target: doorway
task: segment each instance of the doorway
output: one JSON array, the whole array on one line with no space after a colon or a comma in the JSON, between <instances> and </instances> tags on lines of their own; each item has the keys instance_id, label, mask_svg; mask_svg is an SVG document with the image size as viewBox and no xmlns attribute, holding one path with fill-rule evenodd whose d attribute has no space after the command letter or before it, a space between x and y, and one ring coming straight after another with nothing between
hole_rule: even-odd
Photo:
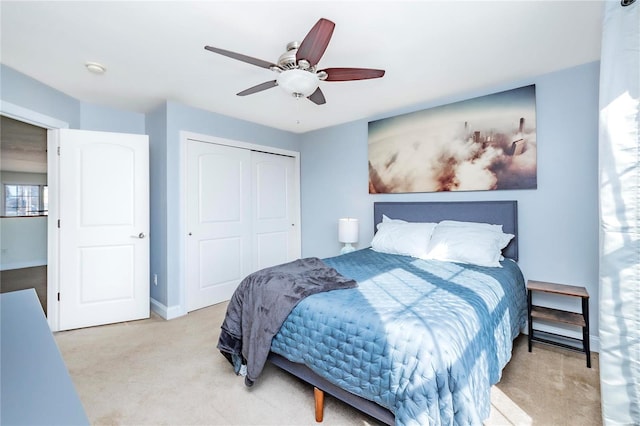
<instances>
[{"instance_id":1,"label":"doorway","mask_svg":"<svg viewBox=\"0 0 640 426\"><path fill-rule=\"evenodd\" d=\"M57 234L49 237L58 247L57 263L51 260L51 266L58 265L58 331L149 318L149 296L149 148L147 135L103 132L73 129L60 129L49 132L49 140L58 153L58 209Z\"/></svg>"},{"instance_id":2,"label":"doorway","mask_svg":"<svg viewBox=\"0 0 640 426\"><path fill-rule=\"evenodd\" d=\"M3 115L0 119L0 236L0 293L31 288L35 289L44 312L47 314L47 263L48 183L47 150L47 129L10 118Z\"/></svg>"}]
</instances>

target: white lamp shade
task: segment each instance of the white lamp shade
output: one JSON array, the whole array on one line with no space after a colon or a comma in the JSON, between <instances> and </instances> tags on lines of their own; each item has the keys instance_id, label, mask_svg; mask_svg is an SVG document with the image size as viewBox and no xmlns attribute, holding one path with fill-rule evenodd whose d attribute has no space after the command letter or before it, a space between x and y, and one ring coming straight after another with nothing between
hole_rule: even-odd
<instances>
[{"instance_id":1,"label":"white lamp shade","mask_svg":"<svg viewBox=\"0 0 640 426\"><path fill-rule=\"evenodd\" d=\"M340 218L339 221L338 232L338 236L339 242L344 243L354 243L358 241L358 231L359 233L358 219L352 218Z\"/></svg>"},{"instance_id":2,"label":"white lamp shade","mask_svg":"<svg viewBox=\"0 0 640 426\"><path fill-rule=\"evenodd\" d=\"M277 79L277 84L286 91L291 94L299 94L305 97L310 96L318 88L319 80L316 74L311 72L297 69L289 69L291 70L286 70L280 73Z\"/></svg>"}]
</instances>

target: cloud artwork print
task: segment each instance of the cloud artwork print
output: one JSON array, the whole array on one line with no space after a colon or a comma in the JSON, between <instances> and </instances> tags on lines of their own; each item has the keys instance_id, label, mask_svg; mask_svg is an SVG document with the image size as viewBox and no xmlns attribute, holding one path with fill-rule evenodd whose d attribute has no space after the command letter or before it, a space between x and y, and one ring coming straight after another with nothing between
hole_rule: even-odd
<instances>
[{"instance_id":1,"label":"cloud artwork print","mask_svg":"<svg viewBox=\"0 0 640 426\"><path fill-rule=\"evenodd\" d=\"M522 189L535 189L537 185L537 156L535 100L535 84L524 87L407 114L370 122L368 131L369 193L398 193Z\"/></svg>"}]
</instances>

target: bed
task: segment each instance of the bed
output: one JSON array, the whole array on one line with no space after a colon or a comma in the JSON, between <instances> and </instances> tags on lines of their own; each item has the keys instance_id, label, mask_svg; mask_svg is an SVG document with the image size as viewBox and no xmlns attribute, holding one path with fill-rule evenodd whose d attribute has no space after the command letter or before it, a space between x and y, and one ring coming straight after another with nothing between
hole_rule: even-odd
<instances>
[{"instance_id":1,"label":"bed","mask_svg":"<svg viewBox=\"0 0 640 426\"><path fill-rule=\"evenodd\" d=\"M405 255L384 253L368 248L323 260L328 266L357 282L357 287L324 292L308 296L297 303L271 341L269 361L314 386L316 398L316 420L321 422L324 391L386 424L408 425L441 424L480 424L490 413L490 387L501 379L502 370L511 357L512 343L524 326L526 317L526 300L524 279L516 263L518 256L517 231L517 205L515 201L490 201L486 202L374 202L374 225L403 220L414 224L437 223L448 220L500 225L503 232L511 236L501 253L498 267L420 258Z\"/></svg>"}]
</instances>

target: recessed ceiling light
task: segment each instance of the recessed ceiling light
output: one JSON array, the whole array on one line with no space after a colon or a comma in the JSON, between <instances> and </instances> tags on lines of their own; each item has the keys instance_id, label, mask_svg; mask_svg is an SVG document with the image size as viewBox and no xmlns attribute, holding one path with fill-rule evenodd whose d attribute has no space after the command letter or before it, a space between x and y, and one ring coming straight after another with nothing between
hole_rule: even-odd
<instances>
[{"instance_id":1,"label":"recessed ceiling light","mask_svg":"<svg viewBox=\"0 0 640 426\"><path fill-rule=\"evenodd\" d=\"M87 62L86 64L85 62L85 67L91 72L95 74L103 74L106 70L106 69L102 64L95 62Z\"/></svg>"}]
</instances>

